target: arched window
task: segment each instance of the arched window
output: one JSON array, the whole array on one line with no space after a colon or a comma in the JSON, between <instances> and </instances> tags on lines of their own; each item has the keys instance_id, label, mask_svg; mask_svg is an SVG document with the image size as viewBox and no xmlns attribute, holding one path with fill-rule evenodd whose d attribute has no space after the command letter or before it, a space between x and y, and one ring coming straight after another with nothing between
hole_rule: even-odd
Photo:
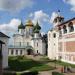
<instances>
[{"instance_id":1,"label":"arched window","mask_svg":"<svg viewBox=\"0 0 75 75\"><path fill-rule=\"evenodd\" d=\"M55 17L54 22L57 23L57 18L56 19Z\"/></svg>"},{"instance_id":2,"label":"arched window","mask_svg":"<svg viewBox=\"0 0 75 75\"><path fill-rule=\"evenodd\" d=\"M63 28L63 32L64 34L67 33L66 25L64 25Z\"/></svg>"},{"instance_id":3,"label":"arched window","mask_svg":"<svg viewBox=\"0 0 75 75\"><path fill-rule=\"evenodd\" d=\"M16 55L18 55L18 50L16 50Z\"/></svg>"},{"instance_id":4,"label":"arched window","mask_svg":"<svg viewBox=\"0 0 75 75\"><path fill-rule=\"evenodd\" d=\"M53 37L56 38L56 33L55 34L54 32Z\"/></svg>"},{"instance_id":5,"label":"arched window","mask_svg":"<svg viewBox=\"0 0 75 75\"><path fill-rule=\"evenodd\" d=\"M58 31L59 29L59 36L63 35L62 34L61 27L59 27Z\"/></svg>"},{"instance_id":6,"label":"arched window","mask_svg":"<svg viewBox=\"0 0 75 75\"><path fill-rule=\"evenodd\" d=\"M74 30L73 23L71 21L68 25L69 29L69 32L73 32Z\"/></svg>"}]
</instances>

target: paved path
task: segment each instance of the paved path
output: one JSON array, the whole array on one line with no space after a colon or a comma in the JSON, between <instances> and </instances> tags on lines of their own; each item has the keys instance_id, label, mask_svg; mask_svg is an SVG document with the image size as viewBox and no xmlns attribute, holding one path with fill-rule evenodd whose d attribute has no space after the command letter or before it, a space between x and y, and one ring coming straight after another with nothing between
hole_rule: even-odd
<instances>
[{"instance_id":1,"label":"paved path","mask_svg":"<svg viewBox=\"0 0 75 75\"><path fill-rule=\"evenodd\" d=\"M38 75L52 75L52 73L53 71L42 71L41 73L40 71ZM64 73L64 75L75 75L75 73L71 73L67 72L68 73ZM55 70L53 70L57 72L60 72Z\"/></svg>"},{"instance_id":2,"label":"paved path","mask_svg":"<svg viewBox=\"0 0 75 75\"><path fill-rule=\"evenodd\" d=\"M42 71L44 72L39 72L39 74L37 75L52 75L50 71Z\"/></svg>"},{"instance_id":3,"label":"paved path","mask_svg":"<svg viewBox=\"0 0 75 75\"><path fill-rule=\"evenodd\" d=\"M54 71L57 72L61 72L60 69L62 66L60 65L56 65L57 67L57 69L48 71L45 71L39 72L39 75L52 75L53 70ZM44 56L35 56L29 55L31 56L27 56L27 57L32 59L36 61L37 61ZM67 72L68 73L64 73L64 75L75 75L75 73L71 73ZM55 65L55 63L47 63L47 65L52 66L54 67ZM75 71L75 70L74 69L74 71Z\"/></svg>"}]
</instances>

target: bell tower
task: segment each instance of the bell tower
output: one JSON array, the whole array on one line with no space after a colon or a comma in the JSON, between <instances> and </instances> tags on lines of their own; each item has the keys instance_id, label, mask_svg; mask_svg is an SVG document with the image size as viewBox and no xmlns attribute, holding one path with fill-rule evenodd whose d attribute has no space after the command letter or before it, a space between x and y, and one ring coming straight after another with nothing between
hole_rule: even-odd
<instances>
[{"instance_id":1,"label":"bell tower","mask_svg":"<svg viewBox=\"0 0 75 75\"><path fill-rule=\"evenodd\" d=\"M60 15L60 10L56 11L58 12L53 12L55 13L51 15L54 17L52 22L54 26L55 27L60 24L64 21L64 17ZM55 18L54 16L55 14Z\"/></svg>"}]
</instances>

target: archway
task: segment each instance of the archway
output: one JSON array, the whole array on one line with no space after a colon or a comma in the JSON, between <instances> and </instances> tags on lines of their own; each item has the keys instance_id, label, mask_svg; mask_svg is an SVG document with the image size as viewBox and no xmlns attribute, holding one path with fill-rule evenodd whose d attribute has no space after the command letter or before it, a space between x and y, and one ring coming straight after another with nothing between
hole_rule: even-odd
<instances>
[{"instance_id":1,"label":"archway","mask_svg":"<svg viewBox=\"0 0 75 75\"><path fill-rule=\"evenodd\" d=\"M28 46L26 47L27 53L27 55L32 55L33 53L33 47L32 46Z\"/></svg>"},{"instance_id":2,"label":"archway","mask_svg":"<svg viewBox=\"0 0 75 75\"><path fill-rule=\"evenodd\" d=\"M32 49L27 49L27 55L32 55L33 52Z\"/></svg>"}]
</instances>

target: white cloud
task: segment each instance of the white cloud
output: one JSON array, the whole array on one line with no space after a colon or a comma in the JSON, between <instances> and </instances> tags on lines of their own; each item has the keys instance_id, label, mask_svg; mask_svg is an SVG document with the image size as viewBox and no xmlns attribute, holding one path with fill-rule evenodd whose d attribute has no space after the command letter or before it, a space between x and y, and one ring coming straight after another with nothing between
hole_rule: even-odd
<instances>
[{"instance_id":1,"label":"white cloud","mask_svg":"<svg viewBox=\"0 0 75 75\"><path fill-rule=\"evenodd\" d=\"M19 26L21 22L19 19L13 19L9 22L11 23L5 24L1 24L0 27L0 31L4 32L5 34L10 35L17 31L18 24Z\"/></svg>"},{"instance_id":2,"label":"white cloud","mask_svg":"<svg viewBox=\"0 0 75 75\"><path fill-rule=\"evenodd\" d=\"M41 32L42 37L44 34L45 36L45 32Z\"/></svg>"},{"instance_id":3,"label":"white cloud","mask_svg":"<svg viewBox=\"0 0 75 75\"><path fill-rule=\"evenodd\" d=\"M64 2L70 5L71 5L71 9L70 10L75 12L75 0L63 0Z\"/></svg>"},{"instance_id":4,"label":"white cloud","mask_svg":"<svg viewBox=\"0 0 75 75\"><path fill-rule=\"evenodd\" d=\"M14 12L19 11L27 7L31 7L34 3L33 0L0 0L0 10L9 11Z\"/></svg>"},{"instance_id":5,"label":"white cloud","mask_svg":"<svg viewBox=\"0 0 75 75\"><path fill-rule=\"evenodd\" d=\"M41 10L38 11L33 12L35 13L30 13L30 15L29 16L33 18L33 23L36 23L38 20L41 25L43 22L49 22L49 15L44 12Z\"/></svg>"}]
</instances>

